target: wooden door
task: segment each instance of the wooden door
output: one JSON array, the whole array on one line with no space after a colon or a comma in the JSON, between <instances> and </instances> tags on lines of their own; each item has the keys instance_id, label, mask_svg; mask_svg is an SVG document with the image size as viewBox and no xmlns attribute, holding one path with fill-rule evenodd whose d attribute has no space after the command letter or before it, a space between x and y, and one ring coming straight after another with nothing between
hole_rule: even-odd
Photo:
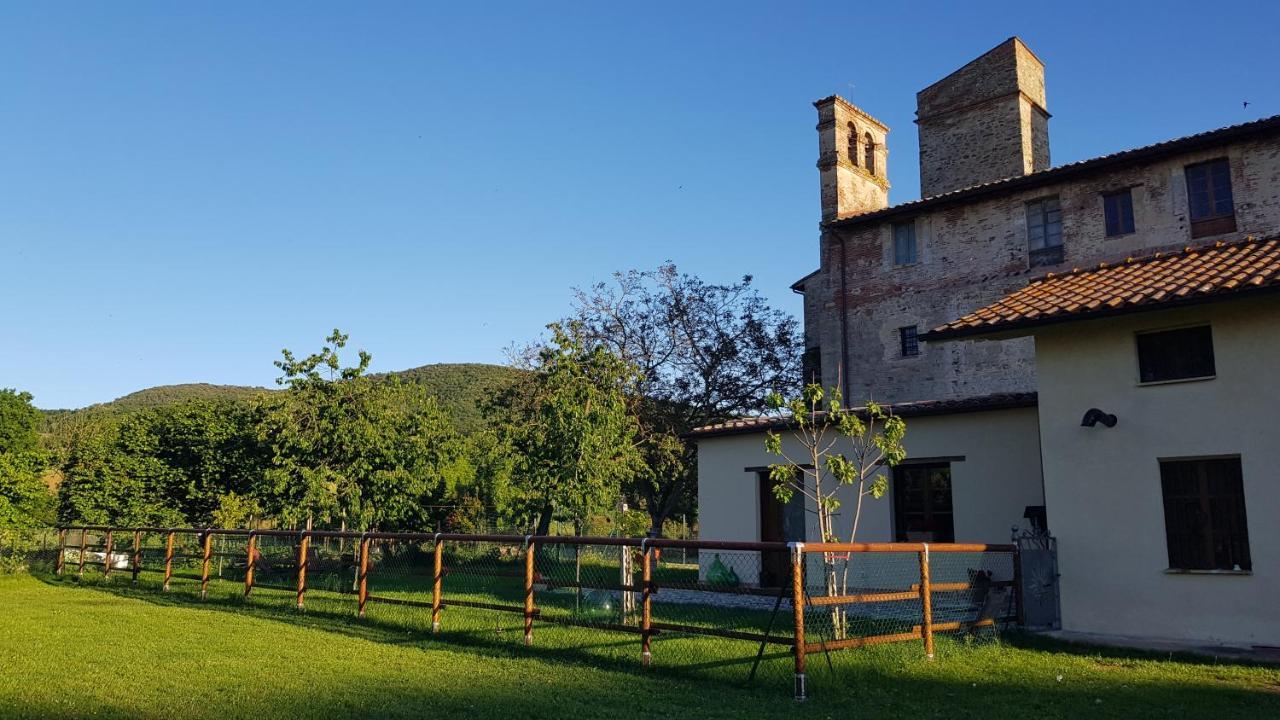
<instances>
[{"instance_id":1,"label":"wooden door","mask_svg":"<svg viewBox=\"0 0 1280 720\"><path fill-rule=\"evenodd\" d=\"M758 495L760 542L785 542L784 519L785 505L775 497L773 490L774 483L767 472L760 472L758 476ZM766 551L761 553L761 567L759 581L760 587L782 587L789 578L789 559L786 551Z\"/></svg>"}]
</instances>

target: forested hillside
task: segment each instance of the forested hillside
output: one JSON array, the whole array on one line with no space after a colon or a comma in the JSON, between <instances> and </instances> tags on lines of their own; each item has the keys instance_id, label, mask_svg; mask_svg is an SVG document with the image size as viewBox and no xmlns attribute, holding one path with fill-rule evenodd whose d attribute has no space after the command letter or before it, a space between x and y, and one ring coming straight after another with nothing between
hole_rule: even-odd
<instances>
[{"instance_id":1,"label":"forested hillside","mask_svg":"<svg viewBox=\"0 0 1280 720\"><path fill-rule=\"evenodd\" d=\"M435 364L375 375L374 378L397 378L420 386L431 396L435 397L440 407L453 421L458 430L468 435L481 427L483 406L491 398L515 384L527 372L512 367L477 363ZM44 432L57 436L68 424L99 416L126 414L151 408L173 405L191 400L242 400L276 390L269 388L201 383L156 386L140 390L110 401L74 410L45 410Z\"/></svg>"}]
</instances>

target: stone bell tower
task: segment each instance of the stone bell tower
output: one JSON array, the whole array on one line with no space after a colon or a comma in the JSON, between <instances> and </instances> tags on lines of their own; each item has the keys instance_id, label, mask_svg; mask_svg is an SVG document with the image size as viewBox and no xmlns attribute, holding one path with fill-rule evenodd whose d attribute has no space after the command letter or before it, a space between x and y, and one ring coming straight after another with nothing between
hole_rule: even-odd
<instances>
[{"instance_id":1,"label":"stone bell tower","mask_svg":"<svg viewBox=\"0 0 1280 720\"><path fill-rule=\"evenodd\" d=\"M886 137L890 129L837 94L813 103L818 110L819 158L817 164L820 173L822 218L824 222L885 208L888 204L887 154Z\"/></svg>"}]
</instances>

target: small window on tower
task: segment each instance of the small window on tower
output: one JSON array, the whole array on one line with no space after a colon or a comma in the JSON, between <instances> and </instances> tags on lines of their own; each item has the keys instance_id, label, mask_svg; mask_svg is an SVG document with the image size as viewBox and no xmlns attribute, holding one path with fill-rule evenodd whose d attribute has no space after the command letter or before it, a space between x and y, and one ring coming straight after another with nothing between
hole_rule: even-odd
<instances>
[{"instance_id":1,"label":"small window on tower","mask_svg":"<svg viewBox=\"0 0 1280 720\"><path fill-rule=\"evenodd\" d=\"M894 265L909 265L917 262L917 250L914 220L905 222L893 224L894 251Z\"/></svg>"},{"instance_id":2,"label":"small window on tower","mask_svg":"<svg viewBox=\"0 0 1280 720\"><path fill-rule=\"evenodd\" d=\"M876 175L876 160L875 156L876 150L876 145L871 133L867 132L864 137L865 167L868 173Z\"/></svg>"},{"instance_id":3,"label":"small window on tower","mask_svg":"<svg viewBox=\"0 0 1280 720\"><path fill-rule=\"evenodd\" d=\"M850 163L855 166L859 165L858 150L858 132L854 123L848 123L848 142L847 151Z\"/></svg>"},{"instance_id":4,"label":"small window on tower","mask_svg":"<svg viewBox=\"0 0 1280 720\"><path fill-rule=\"evenodd\" d=\"M1120 191L1104 194L1103 197L1106 232L1107 237L1129 234L1135 232L1131 190L1127 188Z\"/></svg>"},{"instance_id":5,"label":"small window on tower","mask_svg":"<svg viewBox=\"0 0 1280 720\"><path fill-rule=\"evenodd\" d=\"M916 325L899 328L900 338L900 347L902 357L913 357L919 355L918 330Z\"/></svg>"}]
</instances>

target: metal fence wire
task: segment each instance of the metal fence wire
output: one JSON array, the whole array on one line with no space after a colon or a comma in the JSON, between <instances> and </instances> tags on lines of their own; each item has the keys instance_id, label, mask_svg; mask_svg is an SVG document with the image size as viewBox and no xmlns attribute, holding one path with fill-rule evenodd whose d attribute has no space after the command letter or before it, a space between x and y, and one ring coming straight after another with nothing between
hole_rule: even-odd
<instances>
[{"instance_id":1,"label":"metal fence wire","mask_svg":"<svg viewBox=\"0 0 1280 720\"><path fill-rule=\"evenodd\" d=\"M1019 616L1017 551L1013 546L944 544L797 544L602 537L254 530L77 527L60 529L42 567L59 577L110 583L122 577L145 589L204 599L226 599L341 616L353 613L367 624L478 646L530 646L561 657L670 672L759 684L792 684L797 699L807 696L807 669L813 656L822 656L818 666L837 677L854 649L894 643L919 643L917 653L933 660L937 635L954 645L989 639Z\"/></svg>"}]
</instances>

